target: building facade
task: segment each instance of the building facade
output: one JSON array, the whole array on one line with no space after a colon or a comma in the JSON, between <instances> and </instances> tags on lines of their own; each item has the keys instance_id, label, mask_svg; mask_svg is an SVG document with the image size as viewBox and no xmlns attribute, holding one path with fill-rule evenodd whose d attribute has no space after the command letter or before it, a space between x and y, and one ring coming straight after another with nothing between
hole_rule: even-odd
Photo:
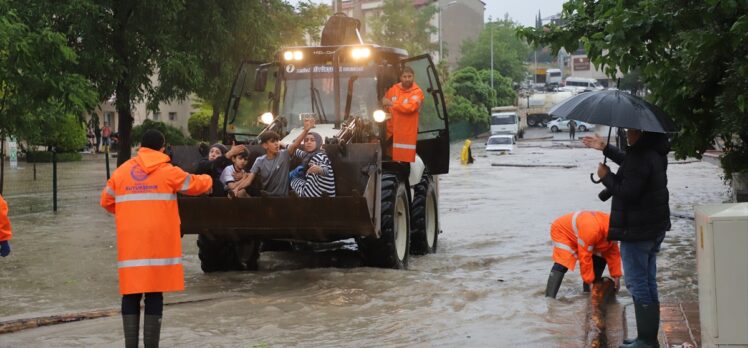
<instances>
[{"instance_id":1,"label":"building facade","mask_svg":"<svg viewBox=\"0 0 748 348\"><path fill-rule=\"evenodd\" d=\"M189 136L188 123L189 117L196 111L193 106L194 98L190 97L183 101L163 102L159 103L159 107L158 111L149 111L146 106L145 102L134 103L132 111L133 127L141 124L147 119L155 121L159 121L179 129L185 135ZM119 128L118 111L117 113L114 97L109 100L101 104L95 109L94 113L98 116L101 128L106 122L114 132L118 132Z\"/></svg>"}]
</instances>

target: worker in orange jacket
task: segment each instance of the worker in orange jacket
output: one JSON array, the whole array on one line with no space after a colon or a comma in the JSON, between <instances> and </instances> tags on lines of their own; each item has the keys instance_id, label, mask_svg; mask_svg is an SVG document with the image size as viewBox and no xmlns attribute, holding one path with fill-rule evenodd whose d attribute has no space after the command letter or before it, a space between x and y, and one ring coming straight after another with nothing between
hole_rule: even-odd
<instances>
[{"instance_id":1,"label":"worker in orange jacket","mask_svg":"<svg viewBox=\"0 0 748 348\"><path fill-rule=\"evenodd\" d=\"M126 347L137 347L139 339L140 303L145 293L144 347L158 347L163 307L163 292L184 290L179 212L177 204L177 193L192 195L209 193L212 187L212 178L208 175L191 175L170 164L170 159L165 153L165 136L157 130L149 130L144 133L137 156L127 161L115 170L101 194L101 206L116 216L119 284L122 296L122 313Z\"/></svg>"},{"instance_id":2,"label":"worker in orange jacket","mask_svg":"<svg viewBox=\"0 0 748 348\"><path fill-rule=\"evenodd\" d=\"M8 217L8 206L6 202L0 194L0 256L5 257L9 255L11 251L11 249L9 241L12 237L12 230L10 221Z\"/></svg>"},{"instance_id":3,"label":"worker in orange jacket","mask_svg":"<svg viewBox=\"0 0 748 348\"><path fill-rule=\"evenodd\" d=\"M416 148L420 109L424 100L424 95L421 89L414 81L415 75L413 70L410 66L405 66L400 76L400 83L396 84L389 89L382 100L382 105L391 113L392 117L387 123L387 138L393 140L392 153L392 161L414 162L416 155Z\"/></svg>"},{"instance_id":4,"label":"worker in orange jacket","mask_svg":"<svg viewBox=\"0 0 748 348\"><path fill-rule=\"evenodd\" d=\"M584 291L589 291L589 286L593 281L600 280L607 263L610 274L614 279L616 291L620 288L621 266L621 258L618 244L607 240L609 224L609 214L599 211L578 211L561 216L552 223L550 232L553 243L553 257L554 263L548 281L546 291L546 297L555 298L563 278L568 269L573 270L578 259L580 266L580 271L584 284Z\"/></svg>"}]
</instances>

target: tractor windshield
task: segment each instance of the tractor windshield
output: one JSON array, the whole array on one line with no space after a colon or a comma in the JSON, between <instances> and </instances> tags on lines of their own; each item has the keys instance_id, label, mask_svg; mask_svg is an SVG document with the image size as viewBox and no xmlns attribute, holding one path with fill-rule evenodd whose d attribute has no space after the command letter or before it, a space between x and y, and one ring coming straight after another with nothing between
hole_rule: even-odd
<instances>
[{"instance_id":1,"label":"tractor windshield","mask_svg":"<svg viewBox=\"0 0 748 348\"><path fill-rule=\"evenodd\" d=\"M288 129L302 127L302 114L316 113L318 123L334 123L336 119L334 76L331 66L320 65L311 67L295 68L285 67L285 84L280 113L288 119ZM348 109L348 115L365 118L371 118L372 113L378 108L376 69L363 66L343 66L339 75L340 83L340 105L341 119L345 117Z\"/></svg>"}]
</instances>

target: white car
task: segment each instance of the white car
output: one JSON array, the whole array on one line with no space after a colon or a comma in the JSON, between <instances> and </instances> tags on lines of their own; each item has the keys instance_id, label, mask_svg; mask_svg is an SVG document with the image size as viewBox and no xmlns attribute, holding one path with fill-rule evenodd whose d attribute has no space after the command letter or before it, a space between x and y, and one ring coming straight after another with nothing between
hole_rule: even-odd
<instances>
[{"instance_id":1,"label":"white car","mask_svg":"<svg viewBox=\"0 0 748 348\"><path fill-rule=\"evenodd\" d=\"M489 137L486 143L485 151L498 151L508 153L512 153L514 146L514 137L509 134L501 134L499 135L494 135Z\"/></svg>"},{"instance_id":2,"label":"white car","mask_svg":"<svg viewBox=\"0 0 748 348\"><path fill-rule=\"evenodd\" d=\"M562 118L557 118L547 123L547 128L552 132L569 131L569 120ZM594 130L595 126L594 124L590 124L582 121L575 120L577 127L576 127L578 131L583 132L591 130Z\"/></svg>"}]
</instances>

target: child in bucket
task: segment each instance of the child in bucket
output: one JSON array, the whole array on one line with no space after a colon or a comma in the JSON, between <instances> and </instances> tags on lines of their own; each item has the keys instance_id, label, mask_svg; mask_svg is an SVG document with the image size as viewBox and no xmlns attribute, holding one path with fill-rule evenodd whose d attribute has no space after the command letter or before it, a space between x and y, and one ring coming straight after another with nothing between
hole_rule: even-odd
<instances>
[{"instance_id":1,"label":"child in bucket","mask_svg":"<svg viewBox=\"0 0 748 348\"><path fill-rule=\"evenodd\" d=\"M334 174L331 163L325 152L321 149L322 143L322 137L317 133L311 132L305 127L300 137L303 138L303 149L296 149L294 155L302 160L302 164L289 173L289 179L291 183L291 187L296 194L301 197L322 197L324 196L335 197L335 187Z\"/></svg>"},{"instance_id":2,"label":"child in bucket","mask_svg":"<svg viewBox=\"0 0 748 348\"><path fill-rule=\"evenodd\" d=\"M232 191L237 185L240 180L244 178L245 174L245 169L247 165L249 156L249 151L243 146L238 146L237 151L233 151L231 159L233 164L225 167L220 177L220 181L227 192ZM248 197L245 189L237 193L237 197Z\"/></svg>"}]
</instances>

